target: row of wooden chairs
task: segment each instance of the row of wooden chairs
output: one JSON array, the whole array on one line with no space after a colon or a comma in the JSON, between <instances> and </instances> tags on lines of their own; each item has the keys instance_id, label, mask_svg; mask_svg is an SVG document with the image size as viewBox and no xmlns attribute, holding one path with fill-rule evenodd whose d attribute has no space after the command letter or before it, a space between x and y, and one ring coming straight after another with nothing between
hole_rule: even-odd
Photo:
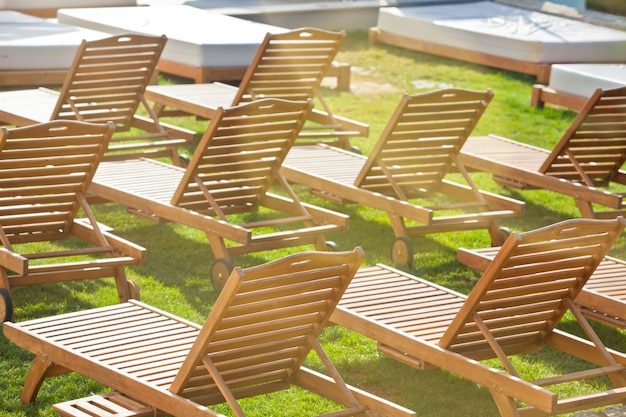
<instances>
[{"instance_id":1,"label":"row of wooden chairs","mask_svg":"<svg viewBox=\"0 0 626 417\"><path fill-rule=\"evenodd\" d=\"M471 179L460 157L470 133L490 101L493 93L451 89L403 98L369 158L325 144L294 145L314 111L308 92L297 101L257 96L252 101L214 110L209 126L188 162L179 160L176 146L190 142L173 140L169 129L164 143L174 164L154 161L155 154L124 154L141 149L136 142L153 136L132 137L131 145L110 146L115 127L98 99L106 90L106 72L120 73L124 82L141 72L144 81L152 77L143 57L155 53L136 45L132 35L115 38L139 66L131 68L106 61L91 44L84 44L84 60L76 58L77 68L100 80L100 86L79 100L79 93L94 83L80 77L68 77L71 93L58 95L55 120L2 131L0 157L3 202L2 249L5 318L11 319L9 286L114 275L122 304L4 326L4 334L18 345L38 354L24 387L22 401L32 402L45 377L75 370L118 391L113 395L74 400L55 407L64 415L107 415L115 408L124 415L144 415L157 410L175 415L218 415L205 406L226 401L236 415L244 415L236 399L297 385L329 397L346 408L331 415L361 415L369 410L386 415L415 415L410 411L345 384L316 340L326 324L338 323L380 341L380 350L415 367L439 366L488 386L502 416L552 415L625 400L626 355L606 349L587 322L578 298L624 227L624 220L573 220L532 232L505 234L497 228L497 218L522 214L523 203L479 191ZM328 247L321 234L346 227L347 216L301 203L288 182L301 182L334 199L364 203L388 212L396 236L404 237L414 229L404 226L404 217L424 223L416 233L486 228L501 249L490 259L476 288L467 297L383 265L358 270L365 256L360 249L337 253L307 252L245 270L228 263L229 255L312 243L322 250ZM179 222L205 231L217 259L212 274L216 284L225 286L203 327L136 301L138 290L123 275L124 266L144 262L145 250L102 230L86 201L94 196L107 201L119 201L145 217ZM598 365L591 370L535 381L522 381L508 356L540 350L546 345ZM343 180L346 186L295 164L315 161L308 152L324 150L359 158L355 181ZM544 386L598 376L609 376L615 388L572 399L560 399ZM99 247L24 256L14 247L41 241L65 239L71 233ZM286 218L267 220L259 217L243 225L230 223L229 214L259 212L259 207L288 214ZM555 328L567 310L571 310L590 340L585 342ZM135 112L123 110L140 92L130 89L115 81L116 111L135 117ZM431 209L414 202L434 197L437 192L464 201ZM330 378L301 367L309 351L319 354ZM597 165L588 152L560 150L580 172L576 156L585 154L583 168ZM42 257L72 257L72 261L50 266L30 265ZM462 173L468 185L458 185L443 177L456 169ZM413 253L396 247L394 261L409 263ZM500 359L504 373L476 361L488 358ZM253 237L252 228L272 226L281 231ZM470 210L475 212L435 217L436 210ZM10 118L5 110L1 119L17 125L26 119ZM326 168L349 164L323 158ZM619 125L619 115L599 118ZM152 110L150 126L162 126ZM283 187L283 194L270 193L273 184ZM119 56L103 45L109 60ZM519 410L516 399L530 405ZM240 246L227 246L225 240L237 241ZM306 175L319 179L306 184ZM76 263L74 256L90 258ZM75 218L81 209L86 219Z\"/></svg>"}]
</instances>

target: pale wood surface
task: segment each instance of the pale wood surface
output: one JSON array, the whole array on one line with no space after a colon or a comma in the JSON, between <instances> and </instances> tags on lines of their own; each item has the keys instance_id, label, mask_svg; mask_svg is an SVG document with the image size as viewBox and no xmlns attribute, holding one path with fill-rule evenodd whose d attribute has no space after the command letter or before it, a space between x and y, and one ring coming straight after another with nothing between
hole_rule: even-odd
<instances>
[{"instance_id":1,"label":"pale wood surface","mask_svg":"<svg viewBox=\"0 0 626 417\"><path fill-rule=\"evenodd\" d=\"M581 311L589 318L611 325L626 329L626 262L610 256L605 256L585 285L575 301L581 307ZM482 272L487 268L500 248L493 247L476 249L459 248L457 258L460 262L475 270Z\"/></svg>"},{"instance_id":2,"label":"pale wood surface","mask_svg":"<svg viewBox=\"0 0 626 417\"><path fill-rule=\"evenodd\" d=\"M85 195L114 131L114 124L96 124L72 121L54 121L10 130L4 129L0 132L0 216L1 220L0 239L2 246L0 257L0 287L7 289L14 286L108 277L115 278L120 300L125 301L131 297L123 266L145 262L144 249L101 229L85 199ZM21 243L66 240L75 236L92 246L84 248L29 252ZM80 209L85 220L76 218ZM81 257L71 261L70 256ZM43 263L37 263L43 259L48 259Z\"/></svg>"},{"instance_id":3,"label":"pale wood surface","mask_svg":"<svg viewBox=\"0 0 626 417\"><path fill-rule=\"evenodd\" d=\"M182 163L176 150L178 146L191 144L194 132L160 123L144 100L143 94L146 87L153 79L158 61L167 40L164 36L154 37L128 34L92 41L83 41L77 51L73 62L67 73L60 91L43 88L0 92L0 121L10 125L23 126L53 120L77 120L95 123L105 123L111 121L116 124L116 134L111 142L107 158L132 158L141 155L154 157L167 156L176 164ZM130 136L126 133L134 127L144 131ZM148 111L148 117L138 115L142 107Z\"/></svg>"},{"instance_id":4,"label":"pale wood surface","mask_svg":"<svg viewBox=\"0 0 626 417\"><path fill-rule=\"evenodd\" d=\"M478 190L469 175L465 175L465 183L448 181L445 177L451 171L464 169L456 156L491 100L492 92L455 89L446 89L429 93L403 97L370 154L366 157L321 144L291 148L282 168L285 176L289 181L305 185L313 190L336 199L364 204L388 212L396 236L408 236L416 234L484 228L489 230L494 242L502 241L497 224L499 218L522 215L523 203ZM422 223L421 225L409 226L399 216ZM452 214L445 211L457 209L462 213Z\"/></svg>"},{"instance_id":5,"label":"pale wood surface","mask_svg":"<svg viewBox=\"0 0 626 417\"><path fill-rule=\"evenodd\" d=\"M101 163L89 191L96 196L122 204L150 216L180 223L205 231L216 258L226 258L235 254L268 250L275 248L314 244L319 251L326 247L321 234L346 228L347 217L309 205L302 204L280 173L279 168L297 136L311 109L312 102L293 102L276 99L266 99L227 109L220 109L200 141L186 169L147 159L135 161L106 161ZM244 224L229 217L234 214L258 213L261 207L270 208L280 220L257 214L254 220ZM270 187L276 182L286 191L288 198L278 196L270 192ZM284 230L271 233L261 231L263 227L278 225L291 226ZM225 239L231 240L239 245L226 246Z\"/></svg>"},{"instance_id":6,"label":"pale wood surface","mask_svg":"<svg viewBox=\"0 0 626 417\"><path fill-rule=\"evenodd\" d=\"M354 136L368 136L369 128L366 124L344 118L333 114L319 90L322 81L330 69L334 68L333 61L346 37L345 32L333 32L311 28L295 30L280 34L268 34L260 46L237 89L233 91L233 87L222 83L198 84L186 86L176 85L151 86L146 89L146 98L155 104L153 108L157 115L169 115L190 114L211 119L218 106L227 107L266 97L282 98L289 100L305 100L315 98L321 105L312 112L310 118L311 126L306 126L300 134L301 138L318 141L322 140L341 145L345 148L349 147L348 138Z\"/></svg>"},{"instance_id":7,"label":"pale wood surface","mask_svg":"<svg viewBox=\"0 0 626 417\"><path fill-rule=\"evenodd\" d=\"M535 188L546 189L573 197L583 217L613 217L623 211L624 205L622 194L610 190L611 184L626 184L625 173L621 169L626 159L626 128L623 122L623 114L626 110L626 87L609 90L597 90L584 106L563 136L551 151L542 149L507 139L494 136L484 137L470 137L460 152L460 159L468 168L492 173L496 181L506 185L522 188ZM592 202L618 211L603 212L594 209Z\"/></svg>"},{"instance_id":8,"label":"pale wood surface","mask_svg":"<svg viewBox=\"0 0 626 417\"><path fill-rule=\"evenodd\" d=\"M243 416L236 399L285 389L294 384L304 383L305 388L345 405L351 412L337 415L360 415L368 408L383 415L414 417L413 412L345 384L317 341L332 312L364 257L359 248L349 252L333 253L305 252L245 270L236 268L218 297L203 327L134 300L126 303L18 323L7 323L4 328L6 336L22 347L39 354L35 362L44 361L33 369L25 386L39 386L31 380L43 380L46 375L37 370L58 367L77 372L96 380L131 398L138 398L146 405L175 416L193 416L218 415L203 406L227 402L236 415ZM301 366L311 350L318 354L330 377L319 375ZM37 389L22 398L34 400Z\"/></svg>"},{"instance_id":9,"label":"pale wood surface","mask_svg":"<svg viewBox=\"0 0 626 417\"><path fill-rule=\"evenodd\" d=\"M606 350L572 301L625 226L623 219L613 220L572 220L535 231L511 235L469 295L463 295L419 278L383 265L361 269L354 278L330 320L379 341L382 351L412 366L421 367L438 366L490 388L502 417L552 415L620 402L626 390L626 381L619 374L626 364L626 355ZM600 365L592 373L612 375L614 389L573 398L561 398L547 389L548 385L590 375L589 371L559 376L543 381L526 381L520 378L507 356L541 349L545 345L562 350L566 353ZM587 342L555 328L567 309L571 309L592 342ZM505 370L495 370L474 359L499 358ZM518 410L513 399L528 403L529 407Z\"/></svg>"}]
</instances>

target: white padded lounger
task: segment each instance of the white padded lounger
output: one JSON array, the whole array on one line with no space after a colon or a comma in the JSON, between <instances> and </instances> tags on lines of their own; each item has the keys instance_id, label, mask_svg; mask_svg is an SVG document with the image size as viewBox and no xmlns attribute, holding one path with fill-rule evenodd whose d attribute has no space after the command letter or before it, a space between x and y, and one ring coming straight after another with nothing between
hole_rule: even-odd
<instances>
[{"instance_id":1,"label":"white padded lounger","mask_svg":"<svg viewBox=\"0 0 626 417\"><path fill-rule=\"evenodd\" d=\"M49 20L32 16L15 11L2 10L0 14L0 87L35 85L52 85L61 84L69 67L82 40L92 40L101 39L109 36L109 34L64 24L59 24Z\"/></svg>"},{"instance_id":2,"label":"white padded lounger","mask_svg":"<svg viewBox=\"0 0 626 417\"><path fill-rule=\"evenodd\" d=\"M55 17L57 10L61 8L80 7L96 7L129 6L137 6L137 0L0 0L0 10L10 10L19 11L41 17Z\"/></svg>"},{"instance_id":3,"label":"white padded lounger","mask_svg":"<svg viewBox=\"0 0 626 417\"><path fill-rule=\"evenodd\" d=\"M170 6L91 8L61 9L58 13L59 22L114 34L131 33L158 36L165 34L168 39L158 67L159 71L192 79L197 82L209 82L217 80L235 80L240 79L267 33L284 33L286 29L210 12L184 5Z\"/></svg>"},{"instance_id":4,"label":"white padded lounger","mask_svg":"<svg viewBox=\"0 0 626 417\"><path fill-rule=\"evenodd\" d=\"M622 62L626 54L626 32L544 13L527 10L487 1L480 1L471 3L409 7L380 8L377 27L370 29L370 41L381 42L499 68L535 75L539 81L547 81L551 64L559 63Z\"/></svg>"},{"instance_id":5,"label":"white padded lounger","mask_svg":"<svg viewBox=\"0 0 626 417\"><path fill-rule=\"evenodd\" d=\"M626 63L614 64L608 64L554 64L552 68L548 85L537 84L533 86L531 105L537 107L542 107L545 103L549 103L570 108L578 111L597 88L610 89L626 85ZM626 62L626 54L622 58Z\"/></svg>"},{"instance_id":6,"label":"white padded lounger","mask_svg":"<svg viewBox=\"0 0 626 417\"><path fill-rule=\"evenodd\" d=\"M313 27L333 31L346 30L344 31L366 30L376 24L379 7L399 6L405 3L415 4L426 3L430 4L459 2L459 0L323 0L195 0L191 3L187 0L138 0L138 4L156 6L179 4L187 4L195 7L262 23L293 29L304 27Z\"/></svg>"}]
</instances>

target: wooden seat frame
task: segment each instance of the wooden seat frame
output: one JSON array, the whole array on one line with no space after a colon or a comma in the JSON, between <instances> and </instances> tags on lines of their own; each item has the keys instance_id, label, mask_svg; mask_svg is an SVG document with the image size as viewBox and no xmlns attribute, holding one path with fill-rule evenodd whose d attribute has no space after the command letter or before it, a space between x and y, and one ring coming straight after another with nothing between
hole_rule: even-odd
<instances>
[{"instance_id":1,"label":"wooden seat frame","mask_svg":"<svg viewBox=\"0 0 626 417\"><path fill-rule=\"evenodd\" d=\"M113 124L96 124L72 121L55 121L8 130L4 128L0 130L0 293L1 297L0 320L12 319L13 311L10 287L56 282L114 277L121 302L139 296L135 286L127 281L124 266L145 263L145 250L101 228L86 201L85 194L114 130ZM46 249L48 241L54 243L54 248ZM76 219L80 209L85 219Z\"/></svg>"},{"instance_id":2,"label":"wooden seat frame","mask_svg":"<svg viewBox=\"0 0 626 417\"><path fill-rule=\"evenodd\" d=\"M381 351L396 359L419 369L435 366L457 374L489 389L502 417L549 416L620 403L626 401L626 355L605 347L574 301L590 276L626 226L622 217L612 220L584 219L570 220L530 232L511 234L468 296L461 294L408 274L382 265L360 270L351 283L331 318L332 322L346 327L378 341ZM515 367L509 356L540 351L547 346L582 360L581 368L562 375L551 375L539 380L527 380ZM614 387L569 398L561 398L547 387L607 375ZM568 309L588 339L555 328ZM480 361L491 358L499 363L491 365ZM518 408L517 400L527 404Z\"/></svg>"},{"instance_id":3,"label":"wooden seat frame","mask_svg":"<svg viewBox=\"0 0 626 417\"><path fill-rule=\"evenodd\" d=\"M382 415L402 417L416 416L413 412L360 390L346 385L319 343L318 338L345 289L364 258L363 252L357 247L354 251L336 253L304 252L248 269L235 268L202 326L196 324L137 301L18 323L4 323L4 334L19 346L37 354L22 393L22 402L33 402L45 376L74 371L100 382L159 411L176 416L220 416L206 406L227 402L236 417L245 415L237 399L284 390L296 385L342 404L345 408L325 415L329 417L360 416L370 410ZM317 354L326 370L327 376L301 366L310 351Z\"/></svg>"},{"instance_id":4,"label":"wooden seat frame","mask_svg":"<svg viewBox=\"0 0 626 417\"><path fill-rule=\"evenodd\" d=\"M172 221L205 231L216 260L213 266L212 277L216 285L222 285L232 269L229 257L233 255L313 244L318 251L328 249L323 233L341 230L347 227L348 216L302 203L278 170L312 108L312 102L294 102L277 99L263 99L227 109L219 109L202 138L186 169L148 159L128 161L106 161L101 163L89 191L97 197L125 205L135 213L155 221ZM271 232L263 231L266 227L279 228ZM271 191L273 183L278 188Z\"/></svg>"},{"instance_id":5,"label":"wooden seat frame","mask_svg":"<svg viewBox=\"0 0 626 417\"><path fill-rule=\"evenodd\" d=\"M589 100L585 97L571 94L560 91L546 85L540 84L534 84L532 87L531 100L530 105L542 109L546 103L553 104L553 105L566 107L579 112Z\"/></svg>"},{"instance_id":6,"label":"wooden seat frame","mask_svg":"<svg viewBox=\"0 0 626 417\"><path fill-rule=\"evenodd\" d=\"M234 106L261 98L281 98L289 100L301 100L314 99L320 107L311 112L308 123L300 134L300 139L305 142L323 141L349 149L349 137L362 136L369 136L369 126L334 114L320 93L320 85L332 64L346 37L345 31L335 32L312 28L302 28L279 34L267 34L246 72L238 88L222 83L168 85L149 86L146 90L146 98L154 103L153 112L160 116L192 115L208 119L212 119L218 107Z\"/></svg>"},{"instance_id":7,"label":"wooden seat frame","mask_svg":"<svg viewBox=\"0 0 626 417\"><path fill-rule=\"evenodd\" d=\"M626 87L608 90L597 90L590 98L559 141L551 151L493 135L470 137L461 150L460 157L463 164L469 169L491 173L495 181L500 184L521 189L545 189L573 197L583 218L611 218L622 213L625 207L622 191L611 191L611 186L622 186L626 184L626 171L621 169L626 159L626 125L624 117L626 113ZM599 210L594 205L600 206L610 210Z\"/></svg>"},{"instance_id":8,"label":"wooden seat frame","mask_svg":"<svg viewBox=\"0 0 626 417\"><path fill-rule=\"evenodd\" d=\"M179 146L190 145L193 141L195 132L161 123L143 97L146 86L153 80L157 63L167 40L166 36L156 37L125 34L92 41L83 41L80 45L60 91L43 88L0 92L0 121L8 125L22 126L54 120L76 120L95 123L115 122L117 132L110 145L106 159L131 159L139 156L171 158L172 162L178 165L184 164L177 151ZM148 117L138 114L142 107L147 111Z\"/></svg>"},{"instance_id":9,"label":"wooden seat frame","mask_svg":"<svg viewBox=\"0 0 626 417\"><path fill-rule=\"evenodd\" d=\"M282 167L282 171L288 181L305 185L317 194L337 202L351 202L365 205L387 212L396 239L392 249L392 258L397 265L410 265L413 261L413 250L408 236L422 234L487 228L494 243L501 244L505 236L498 223L501 218L522 215L524 203L479 190L458 159L458 152L494 96L490 90L480 91L457 89L445 89L423 94L403 96L372 151L367 157L322 144L296 147L291 149ZM462 174L466 184L445 177L456 169Z\"/></svg>"}]
</instances>

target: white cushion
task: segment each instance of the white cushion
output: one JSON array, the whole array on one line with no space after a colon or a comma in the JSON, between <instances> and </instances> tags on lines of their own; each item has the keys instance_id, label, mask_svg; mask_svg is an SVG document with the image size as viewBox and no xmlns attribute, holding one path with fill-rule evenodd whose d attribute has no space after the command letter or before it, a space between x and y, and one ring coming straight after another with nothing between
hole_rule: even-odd
<instances>
[{"instance_id":1,"label":"white cushion","mask_svg":"<svg viewBox=\"0 0 626 417\"><path fill-rule=\"evenodd\" d=\"M83 39L90 40L101 39L111 35L96 31L58 23L48 20L27 15L14 11L0 11L0 70L66 69L70 67L78 47Z\"/></svg>"},{"instance_id":2,"label":"white cushion","mask_svg":"<svg viewBox=\"0 0 626 417\"><path fill-rule=\"evenodd\" d=\"M608 89L620 87L626 85L626 64L556 64L552 66L549 83L549 86L560 92L572 95L584 97L590 97L597 88Z\"/></svg>"},{"instance_id":3,"label":"white cushion","mask_svg":"<svg viewBox=\"0 0 626 417\"><path fill-rule=\"evenodd\" d=\"M410 7L380 8L377 27L386 32L422 41L534 63L595 62L613 62L617 56L626 57L626 32L575 20L508 6L487 1L480 1L472 3Z\"/></svg>"},{"instance_id":4,"label":"white cushion","mask_svg":"<svg viewBox=\"0 0 626 417\"><path fill-rule=\"evenodd\" d=\"M133 6L137 5L137 0L0 0L0 9L22 10L37 9L53 9L75 7L94 7L117 6Z\"/></svg>"},{"instance_id":5,"label":"white cushion","mask_svg":"<svg viewBox=\"0 0 626 417\"><path fill-rule=\"evenodd\" d=\"M286 29L210 12L188 6L173 6L127 7L62 9L57 12L58 20L63 23L115 34L132 33L158 36L165 34L168 39L161 58L171 61L182 63L196 67L237 67L248 66L267 33L283 33Z\"/></svg>"}]
</instances>

